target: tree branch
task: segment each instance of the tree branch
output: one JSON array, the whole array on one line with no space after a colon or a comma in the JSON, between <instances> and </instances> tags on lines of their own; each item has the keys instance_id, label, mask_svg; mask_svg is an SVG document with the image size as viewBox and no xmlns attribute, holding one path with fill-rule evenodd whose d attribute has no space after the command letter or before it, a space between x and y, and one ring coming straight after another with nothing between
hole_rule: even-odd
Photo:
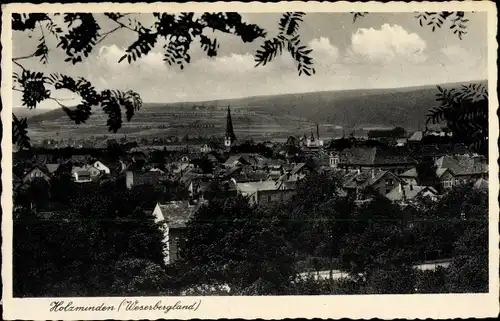
<instances>
[{"instance_id":1,"label":"tree branch","mask_svg":"<svg viewBox=\"0 0 500 321\"><path fill-rule=\"evenodd\" d=\"M107 32L102 34L102 36L96 43L96 45L103 41L107 36L118 30L122 28L125 28L121 25L120 25L115 28Z\"/></svg>"},{"instance_id":2,"label":"tree branch","mask_svg":"<svg viewBox=\"0 0 500 321\"><path fill-rule=\"evenodd\" d=\"M109 18L111 19L109 20L111 20L118 24L122 27L130 30L136 32L138 32L138 30L132 28L121 22L116 19Z\"/></svg>"},{"instance_id":3,"label":"tree branch","mask_svg":"<svg viewBox=\"0 0 500 321\"><path fill-rule=\"evenodd\" d=\"M13 58L13 63L20 67L21 69L26 70L24 67L25 66L23 66L14 59Z\"/></svg>"},{"instance_id":4,"label":"tree branch","mask_svg":"<svg viewBox=\"0 0 500 321\"><path fill-rule=\"evenodd\" d=\"M13 62L16 62L18 60L28 59L34 57L35 57L35 53L25 56L17 57L12 58Z\"/></svg>"}]
</instances>

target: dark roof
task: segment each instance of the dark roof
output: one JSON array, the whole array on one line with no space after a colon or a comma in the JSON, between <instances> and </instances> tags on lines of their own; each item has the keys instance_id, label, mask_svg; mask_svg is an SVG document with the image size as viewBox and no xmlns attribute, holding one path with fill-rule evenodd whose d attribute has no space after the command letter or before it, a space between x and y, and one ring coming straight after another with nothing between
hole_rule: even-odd
<instances>
[{"instance_id":1,"label":"dark roof","mask_svg":"<svg viewBox=\"0 0 500 321\"><path fill-rule=\"evenodd\" d=\"M290 173L292 175L294 175L298 173L304 169L305 168L312 170L312 168L306 163L297 163L292 169Z\"/></svg>"},{"instance_id":2,"label":"dark roof","mask_svg":"<svg viewBox=\"0 0 500 321\"><path fill-rule=\"evenodd\" d=\"M448 155L440 158L436 161L436 165L440 168L447 168L451 170L455 175L464 175L483 174L488 173L488 165L486 161L481 157L461 156L448 156Z\"/></svg>"},{"instance_id":3,"label":"dark roof","mask_svg":"<svg viewBox=\"0 0 500 321\"><path fill-rule=\"evenodd\" d=\"M49 173L53 173L57 171L60 165L58 164L46 164L47 170Z\"/></svg>"},{"instance_id":4,"label":"dark roof","mask_svg":"<svg viewBox=\"0 0 500 321\"><path fill-rule=\"evenodd\" d=\"M372 171L362 171L358 173L353 173L346 175L343 180L343 184L344 188L360 188L362 189L372 185L379 181L383 177L386 175L389 175L398 180L401 180L395 175L389 171L379 171L373 176Z\"/></svg>"},{"instance_id":5,"label":"dark roof","mask_svg":"<svg viewBox=\"0 0 500 321\"><path fill-rule=\"evenodd\" d=\"M131 171L133 176L133 183L134 185L138 185L146 183L154 184L158 182L161 175L161 173L157 171L149 171L143 172L135 171Z\"/></svg>"},{"instance_id":6,"label":"dark roof","mask_svg":"<svg viewBox=\"0 0 500 321\"><path fill-rule=\"evenodd\" d=\"M340 163L350 165L366 166L383 165L412 164L416 163L415 159L403 152L393 149L382 149L378 147L353 147L355 148L344 149L340 154Z\"/></svg>"},{"instance_id":7,"label":"dark roof","mask_svg":"<svg viewBox=\"0 0 500 321\"><path fill-rule=\"evenodd\" d=\"M169 228L183 228L195 210L190 206L188 201L172 201L164 204L158 204L160 208L162 217L167 223Z\"/></svg>"}]
</instances>

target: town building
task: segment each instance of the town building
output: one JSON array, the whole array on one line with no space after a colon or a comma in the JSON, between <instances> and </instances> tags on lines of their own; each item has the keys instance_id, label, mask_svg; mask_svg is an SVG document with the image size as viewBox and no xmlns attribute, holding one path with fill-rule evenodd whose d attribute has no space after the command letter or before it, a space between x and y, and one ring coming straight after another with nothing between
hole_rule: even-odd
<instances>
[{"instance_id":1,"label":"town building","mask_svg":"<svg viewBox=\"0 0 500 321\"><path fill-rule=\"evenodd\" d=\"M226 127L226 131L224 139L224 146L227 147L232 147L236 140L236 136L234 132L232 120L231 115L230 108L228 105L227 114Z\"/></svg>"},{"instance_id":2,"label":"town building","mask_svg":"<svg viewBox=\"0 0 500 321\"><path fill-rule=\"evenodd\" d=\"M193 215L197 208L187 201L181 200L183 201L173 201L161 204L157 203L152 213L154 217L155 223L159 224L164 236L163 240L164 246L164 262L167 264L171 264L179 259L181 246L184 239L184 232L189 218Z\"/></svg>"},{"instance_id":3,"label":"town building","mask_svg":"<svg viewBox=\"0 0 500 321\"><path fill-rule=\"evenodd\" d=\"M416 160L412 157L404 152L394 148L382 148L377 146L375 147L356 147L345 149L338 153L332 152L330 155L330 166L345 170L346 171L372 171L374 176L378 170L392 171L395 175L402 173L411 168L416 164Z\"/></svg>"}]
</instances>

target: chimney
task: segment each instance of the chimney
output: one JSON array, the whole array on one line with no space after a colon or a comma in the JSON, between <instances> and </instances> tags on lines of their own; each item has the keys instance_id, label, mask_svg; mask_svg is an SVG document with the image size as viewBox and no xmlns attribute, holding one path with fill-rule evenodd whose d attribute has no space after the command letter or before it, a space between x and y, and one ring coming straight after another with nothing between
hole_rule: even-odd
<instances>
[{"instance_id":1,"label":"chimney","mask_svg":"<svg viewBox=\"0 0 500 321\"><path fill-rule=\"evenodd\" d=\"M317 139L319 140L320 135L319 134L319 126L320 125L316 124L317 134Z\"/></svg>"}]
</instances>

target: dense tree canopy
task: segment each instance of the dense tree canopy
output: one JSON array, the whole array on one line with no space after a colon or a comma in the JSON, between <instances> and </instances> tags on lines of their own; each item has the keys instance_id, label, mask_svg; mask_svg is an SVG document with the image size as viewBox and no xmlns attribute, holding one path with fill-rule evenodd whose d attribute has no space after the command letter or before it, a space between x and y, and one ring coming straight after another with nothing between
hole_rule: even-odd
<instances>
[{"instance_id":1,"label":"dense tree canopy","mask_svg":"<svg viewBox=\"0 0 500 321\"><path fill-rule=\"evenodd\" d=\"M188 223L186 234L186 241L182 254L185 261L191 268L190 274L195 275L198 283L205 284L227 284L233 292L245 294L280 294L286 289L294 275L293 254L284 237L284 230L278 219L255 207L249 205L246 198L239 196L234 198L216 199L200 209Z\"/></svg>"},{"instance_id":2,"label":"dense tree canopy","mask_svg":"<svg viewBox=\"0 0 500 321\"><path fill-rule=\"evenodd\" d=\"M82 193L78 188L72 189L68 210L34 213L28 208L22 207L17 209L14 217L13 264L14 296L88 296L111 295L158 293L156 290L164 287L158 278L162 275L155 272L164 270L162 235L151 214L145 212L141 207L142 200L135 194L120 187L109 184L102 187L98 185ZM30 264L25 264L29 257Z\"/></svg>"}]
</instances>

